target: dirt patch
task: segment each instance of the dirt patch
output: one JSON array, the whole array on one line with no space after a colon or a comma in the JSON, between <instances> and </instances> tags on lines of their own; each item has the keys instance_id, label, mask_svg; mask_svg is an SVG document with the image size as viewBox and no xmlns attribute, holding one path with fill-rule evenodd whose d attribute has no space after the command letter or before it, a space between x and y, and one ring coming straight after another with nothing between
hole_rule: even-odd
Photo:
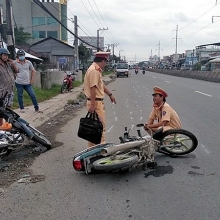
<instances>
[{"instance_id":1,"label":"dirt patch","mask_svg":"<svg viewBox=\"0 0 220 220\"><path fill-rule=\"evenodd\" d=\"M17 181L22 183L26 181L32 183L41 181L45 178L41 177L35 177L29 168L37 157L42 153L36 151L36 144L31 141L27 141L24 145L14 151L8 156L4 158L0 159L0 189L2 190L7 187L11 185L13 182ZM56 142L55 138L58 133L60 133L60 129L70 120L76 116L75 114L77 110L81 108L85 105L85 101L81 102L68 105L68 103L62 112L51 118L40 126L37 129L44 133L47 138L52 142L52 149L58 147L62 145L62 143ZM53 130L53 132L50 131Z\"/></svg>"},{"instance_id":2,"label":"dirt patch","mask_svg":"<svg viewBox=\"0 0 220 220\"><path fill-rule=\"evenodd\" d=\"M23 182L32 183L42 181L44 180L44 176L35 176L29 168L33 163L36 157L38 157L41 153L35 150L36 145L33 141L28 141L24 145L15 151L14 151L8 156L4 158L0 159L0 195L4 193L4 188L6 188L16 181L21 183ZM85 104L85 97L80 97L79 100L73 101L73 103L66 104L63 111L51 118L36 129L40 130L52 143L52 149L60 146L64 143L56 142L55 139L57 134L60 133L60 129L70 120L76 116L76 111L82 108ZM105 86L106 85L115 80L115 76L112 76L110 81L105 82ZM53 132L50 131L53 130Z\"/></svg>"}]
</instances>

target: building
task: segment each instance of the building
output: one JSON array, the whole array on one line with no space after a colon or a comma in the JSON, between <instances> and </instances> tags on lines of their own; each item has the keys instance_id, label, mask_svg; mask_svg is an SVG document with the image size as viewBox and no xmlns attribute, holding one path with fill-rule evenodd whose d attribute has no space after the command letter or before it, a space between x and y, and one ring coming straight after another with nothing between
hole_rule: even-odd
<instances>
[{"instance_id":1,"label":"building","mask_svg":"<svg viewBox=\"0 0 220 220\"><path fill-rule=\"evenodd\" d=\"M29 42L29 44L32 44L49 37L55 38L64 42L67 42L67 30L58 22L50 15L46 12L32 0L12 0L12 6L13 22L15 27L23 27L25 32L29 32L33 38ZM41 0L40 2L64 25L67 27L67 0ZM3 19L6 24L5 0L0 0L0 5L2 5L3 11Z\"/></svg>"},{"instance_id":2,"label":"building","mask_svg":"<svg viewBox=\"0 0 220 220\"><path fill-rule=\"evenodd\" d=\"M202 63L203 64L207 62L210 58L218 56L220 53L220 43L217 42L217 43L206 44L202 45L196 46L196 56L198 57L198 61Z\"/></svg>"},{"instance_id":3,"label":"building","mask_svg":"<svg viewBox=\"0 0 220 220\"><path fill-rule=\"evenodd\" d=\"M89 36L80 36L81 39L87 43L95 47L96 49L97 47L97 37ZM104 51L104 37L99 37L99 48ZM79 41L79 45L80 44L82 43L84 46L88 47L89 46L84 43L85 42ZM92 49L94 49L93 47Z\"/></svg>"},{"instance_id":4,"label":"building","mask_svg":"<svg viewBox=\"0 0 220 220\"><path fill-rule=\"evenodd\" d=\"M75 66L74 53L74 47L71 46L55 38L51 37L49 37L30 45L30 50L40 54L39 58L42 58L45 62L43 63L47 63L51 65L51 68L57 68L63 70L68 70L79 69Z\"/></svg>"}]
</instances>

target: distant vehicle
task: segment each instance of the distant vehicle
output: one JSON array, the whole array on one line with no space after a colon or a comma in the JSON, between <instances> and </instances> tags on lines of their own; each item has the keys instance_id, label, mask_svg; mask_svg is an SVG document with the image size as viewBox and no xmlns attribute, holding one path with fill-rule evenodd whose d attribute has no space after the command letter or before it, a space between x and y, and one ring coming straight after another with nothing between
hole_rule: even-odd
<instances>
[{"instance_id":1,"label":"distant vehicle","mask_svg":"<svg viewBox=\"0 0 220 220\"><path fill-rule=\"evenodd\" d=\"M129 67L128 63L124 62L118 62L116 68L116 73L117 77L122 76L127 76L128 78L129 72Z\"/></svg>"}]
</instances>

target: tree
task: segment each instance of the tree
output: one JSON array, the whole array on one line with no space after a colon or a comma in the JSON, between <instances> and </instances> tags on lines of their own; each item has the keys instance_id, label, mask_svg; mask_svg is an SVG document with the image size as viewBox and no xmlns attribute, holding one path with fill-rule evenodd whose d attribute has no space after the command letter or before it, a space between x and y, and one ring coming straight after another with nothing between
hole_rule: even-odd
<instances>
[{"instance_id":1,"label":"tree","mask_svg":"<svg viewBox=\"0 0 220 220\"><path fill-rule=\"evenodd\" d=\"M17 28L17 26L14 30L15 38L15 44L21 46L26 46L29 44L26 42L32 38L32 35L29 33L24 31L24 27L21 27Z\"/></svg>"},{"instance_id":2,"label":"tree","mask_svg":"<svg viewBox=\"0 0 220 220\"><path fill-rule=\"evenodd\" d=\"M84 46L82 45L84 44L80 44L78 48L79 55L79 59L82 66L83 64L83 71L85 68L85 64L89 63L88 62L88 60L91 56L91 50L87 48Z\"/></svg>"}]
</instances>

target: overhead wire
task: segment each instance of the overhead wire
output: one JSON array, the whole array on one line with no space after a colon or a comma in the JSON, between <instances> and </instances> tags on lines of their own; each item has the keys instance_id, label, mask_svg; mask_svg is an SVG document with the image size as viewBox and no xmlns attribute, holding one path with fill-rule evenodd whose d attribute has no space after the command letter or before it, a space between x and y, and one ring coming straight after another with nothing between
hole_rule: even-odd
<instances>
[{"instance_id":1,"label":"overhead wire","mask_svg":"<svg viewBox=\"0 0 220 220\"><path fill-rule=\"evenodd\" d=\"M40 7L50 15L63 27L74 36L82 42L87 45L93 48L98 48L96 47L95 46L88 43L84 40L77 36L75 35L77 34L75 34L61 22L60 21L60 20L55 17L39 0L32 0ZM100 49L99 47L98 49Z\"/></svg>"},{"instance_id":2,"label":"overhead wire","mask_svg":"<svg viewBox=\"0 0 220 220\"><path fill-rule=\"evenodd\" d=\"M95 22L98 28L100 29L100 27L90 12L84 3L83 0L81 0L82 3L85 8L94 22ZM100 20L97 15L94 9L89 0L88 1L88 2L94 13L98 21L101 25L102 27L103 25L100 21ZM113 41L109 38L110 37L106 35L106 37L111 41ZM106 34L106 32L104 33Z\"/></svg>"},{"instance_id":3,"label":"overhead wire","mask_svg":"<svg viewBox=\"0 0 220 220\"><path fill-rule=\"evenodd\" d=\"M106 26L107 28L108 26L105 21L95 1L96 0L93 0L94 3L97 9L99 14L102 19L102 20ZM109 29L107 33L109 33L109 35L113 40L113 42L117 42L113 36L110 30Z\"/></svg>"},{"instance_id":4,"label":"overhead wire","mask_svg":"<svg viewBox=\"0 0 220 220\"><path fill-rule=\"evenodd\" d=\"M186 39L195 34L208 27L209 26L213 25L213 23L211 23L207 24L207 25L192 33L184 37L184 39ZM216 20L219 21L220 19Z\"/></svg>"},{"instance_id":5,"label":"overhead wire","mask_svg":"<svg viewBox=\"0 0 220 220\"><path fill-rule=\"evenodd\" d=\"M210 11L220 3L215 2L217 3L216 4L206 11L201 15L199 16L195 19L182 28L178 30L181 31L187 27L189 26L200 18L202 17ZM197 33L198 32L199 32L209 26L213 24L209 24L200 29L186 36L185 36L183 41L189 37ZM163 42L161 44L165 43L173 34L171 35ZM201 7L203 5L205 4L203 4L198 7ZM173 42L171 42L168 44L169 45ZM166 47L166 45L164 46L162 47Z\"/></svg>"},{"instance_id":6,"label":"overhead wire","mask_svg":"<svg viewBox=\"0 0 220 220\"><path fill-rule=\"evenodd\" d=\"M70 22L74 23L71 18L68 18L64 13L63 15L59 9L57 9L50 1L51 6L52 6L61 14L67 18L67 20L72 21ZM90 32L91 35L89 36L77 23L77 26L87 37L91 39L91 38L92 34ZM69 9L67 10L70 11L73 16L75 16ZM80 23L81 23L78 19L77 17L77 21ZM88 31L82 24L80 25L82 26ZM72 38L67 38L70 39Z\"/></svg>"},{"instance_id":7,"label":"overhead wire","mask_svg":"<svg viewBox=\"0 0 220 220\"><path fill-rule=\"evenodd\" d=\"M204 15L210 11L215 7L217 6L215 4L214 6L210 8L210 9L205 12L200 16L195 19L185 26L178 31L181 31L196 21L200 18L204 16Z\"/></svg>"}]
</instances>

